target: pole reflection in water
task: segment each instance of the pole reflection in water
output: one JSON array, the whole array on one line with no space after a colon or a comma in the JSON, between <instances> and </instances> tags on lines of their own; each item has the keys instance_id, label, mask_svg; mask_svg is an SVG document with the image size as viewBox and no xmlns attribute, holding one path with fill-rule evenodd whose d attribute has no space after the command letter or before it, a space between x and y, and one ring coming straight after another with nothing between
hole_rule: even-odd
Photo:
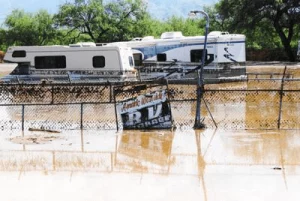
<instances>
[{"instance_id":1,"label":"pole reflection in water","mask_svg":"<svg viewBox=\"0 0 300 201\"><path fill-rule=\"evenodd\" d=\"M195 135L197 148L197 152L198 170L199 178L202 185L203 191L204 200L207 201L207 193L205 181L204 174L206 164L205 162L203 154L202 156L201 141L201 130L195 130Z\"/></svg>"}]
</instances>

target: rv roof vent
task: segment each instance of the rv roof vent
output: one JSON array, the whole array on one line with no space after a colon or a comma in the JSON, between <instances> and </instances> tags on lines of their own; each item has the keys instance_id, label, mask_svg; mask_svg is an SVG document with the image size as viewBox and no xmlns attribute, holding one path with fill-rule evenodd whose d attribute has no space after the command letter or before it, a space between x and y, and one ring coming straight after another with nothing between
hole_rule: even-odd
<instances>
[{"instance_id":1,"label":"rv roof vent","mask_svg":"<svg viewBox=\"0 0 300 201\"><path fill-rule=\"evenodd\" d=\"M212 36L228 35L230 33L228 32L214 31L211 32L207 35Z\"/></svg>"},{"instance_id":2,"label":"rv roof vent","mask_svg":"<svg viewBox=\"0 0 300 201\"><path fill-rule=\"evenodd\" d=\"M81 42L74 44L70 44L69 47L96 47L96 44L92 42Z\"/></svg>"},{"instance_id":3,"label":"rv roof vent","mask_svg":"<svg viewBox=\"0 0 300 201\"><path fill-rule=\"evenodd\" d=\"M82 47L81 44L69 44L69 47Z\"/></svg>"},{"instance_id":4,"label":"rv roof vent","mask_svg":"<svg viewBox=\"0 0 300 201\"><path fill-rule=\"evenodd\" d=\"M162 32L161 39L170 39L183 38L182 32L164 32L163 34Z\"/></svg>"},{"instance_id":5,"label":"rv roof vent","mask_svg":"<svg viewBox=\"0 0 300 201\"><path fill-rule=\"evenodd\" d=\"M94 47L97 45L93 42L80 42L79 45L80 43L82 47Z\"/></svg>"},{"instance_id":6,"label":"rv roof vent","mask_svg":"<svg viewBox=\"0 0 300 201\"><path fill-rule=\"evenodd\" d=\"M141 39L144 41L154 40L154 36L146 36Z\"/></svg>"}]
</instances>

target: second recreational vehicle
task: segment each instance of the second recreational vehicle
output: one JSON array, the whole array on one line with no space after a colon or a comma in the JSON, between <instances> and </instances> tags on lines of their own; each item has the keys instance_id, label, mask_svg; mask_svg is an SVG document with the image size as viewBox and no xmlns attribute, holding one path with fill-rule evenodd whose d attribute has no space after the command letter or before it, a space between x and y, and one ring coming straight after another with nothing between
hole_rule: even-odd
<instances>
[{"instance_id":1,"label":"second recreational vehicle","mask_svg":"<svg viewBox=\"0 0 300 201\"><path fill-rule=\"evenodd\" d=\"M181 32L164 32L159 39L156 39L152 36L148 36L141 38L135 38L131 41L109 43L108 45L112 46L113 45L124 46L132 48L134 52L134 58L136 66L140 68L141 72L146 72L147 75L152 71L164 71L163 69L173 70L170 69L178 68L178 72L183 73L193 69L202 62L201 60L204 47L205 36L183 36ZM246 73L245 66L246 58L245 43L246 39L245 35L239 34L230 34L226 32L215 31L208 34L205 55L205 66L204 71L205 77L215 77L243 75ZM151 71L146 67L152 67Z\"/></svg>"}]
</instances>

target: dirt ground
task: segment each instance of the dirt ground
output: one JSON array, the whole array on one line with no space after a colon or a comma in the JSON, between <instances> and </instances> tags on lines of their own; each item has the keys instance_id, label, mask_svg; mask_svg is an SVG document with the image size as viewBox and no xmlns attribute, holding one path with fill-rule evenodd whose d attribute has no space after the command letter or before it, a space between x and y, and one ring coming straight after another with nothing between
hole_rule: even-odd
<instances>
[{"instance_id":1,"label":"dirt ground","mask_svg":"<svg viewBox=\"0 0 300 201\"><path fill-rule=\"evenodd\" d=\"M18 65L16 64L10 64L4 63L0 63L0 77L7 75L14 70L14 68Z\"/></svg>"}]
</instances>

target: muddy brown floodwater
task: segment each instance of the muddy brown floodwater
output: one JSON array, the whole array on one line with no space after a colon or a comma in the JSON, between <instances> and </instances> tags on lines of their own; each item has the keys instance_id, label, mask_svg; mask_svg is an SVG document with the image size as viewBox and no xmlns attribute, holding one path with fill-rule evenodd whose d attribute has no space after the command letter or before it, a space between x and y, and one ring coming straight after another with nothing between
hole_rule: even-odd
<instances>
[{"instance_id":1,"label":"muddy brown floodwater","mask_svg":"<svg viewBox=\"0 0 300 201\"><path fill-rule=\"evenodd\" d=\"M201 131L185 130L140 132L140 131L74 131L63 131L59 133L52 133L32 131L0 131L0 188L5 189L1 194L2 200L50 200L84 200L88 201L103 200L189 200L201 200L205 201L230 200L257 200L297 200L300 195L299 189L300 179L300 135L299 130L238 130L230 131L206 129Z\"/></svg>"},{"instance_id":2,"label":"muddy brown floodwater","mask_svg":"<svg viewBox=\"0 0 300 201\"><path fill-rule=\"evenodd\" d=\"M183 129L150 131L82 130L63 130L59 133L36 131L0 130L0 187L1 191L0 200L9 201L115 201L119 200L126 201L177 201L181 200L194 201L298 201L300 196L300 129L216 129L209 128L202 130ZM235 108L225 104L226 108L217 105L210 109L221 114ZM248 111L242 118L247 119L250 112L244 103L244 111ZM187 106L186 110L194 115L192 106ZM210 87L228 87L224 84ZM235 87L246 87L237 83ZM216 121L222 121L222 117L218 117ZM299 110L296 106L292 110Z\"/></svg>"}]
</instances>

